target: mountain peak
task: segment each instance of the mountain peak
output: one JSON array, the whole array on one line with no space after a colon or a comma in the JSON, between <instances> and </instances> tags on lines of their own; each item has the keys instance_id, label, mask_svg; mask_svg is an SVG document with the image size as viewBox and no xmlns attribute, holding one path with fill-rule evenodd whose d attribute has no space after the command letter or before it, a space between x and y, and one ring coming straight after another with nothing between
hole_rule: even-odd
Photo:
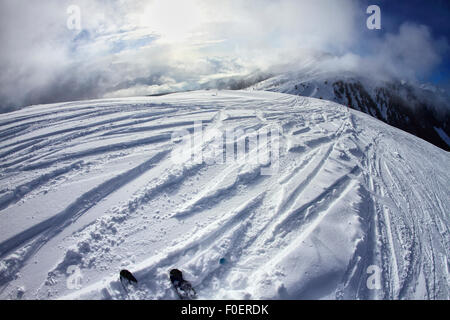
<instances>
[{"instance_id":1,"label":"mountain peak","mask_svg":"<svg viewBox=\"0 0 450 320\"><path fill-rule=\"evenodd\" d=\"M444 132L450 137L450 107L446 91L427 84L415 84L403 80L393 79L385 80L358 75L354 72L324 72L311 67L296 71L290 72L278 75L251 86L249 90L264 90L322 99L336 102L347 106L351 108L368 114L384 122L413 134L445 150L450 151L450 147L438 131Z\"/></svg>"}]
</instances>

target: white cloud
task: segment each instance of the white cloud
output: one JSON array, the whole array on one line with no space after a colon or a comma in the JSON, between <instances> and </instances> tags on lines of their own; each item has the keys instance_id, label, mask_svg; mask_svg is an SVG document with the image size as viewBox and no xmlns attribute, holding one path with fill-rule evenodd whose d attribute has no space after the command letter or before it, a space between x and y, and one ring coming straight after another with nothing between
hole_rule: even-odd
<instances>
[{"instance_id":1,"label":"white cloud","mask_svg":"<svg viewBox=\"0 0 450 320\"><path fill-rule=\"evenodd\" d=\"M276 0L221 1L215 0L155 0L151 1L53 0L42 2L15 0L5 0L0 3L1 44L0 59L0 105L5 106L133 94L147 94L178 89L196 89L212 79L248 74L258 70L270 71L281 65L313 63L325 52L331 52L335 57L327 60L320 66L326 69L344 68L368 72L376 70L394 74L404 73L411 77L426 73L439 62L441 52L446 46L445 42L435 40L427 28L408 24L401 27L399 33L391 33L374 45L376 54L361 57L351 52L351 48L360 41L365 10L354 0ZM79 34L66 28L67 8L71 3L80 6L83 32Z\"/></svg>"},{"instance_id":2,"label":"white cloud","mask_svg":"<svg viewBox=\"0 0 450 320\"><path fill-rule=\"evenodd\" d=\"M448 42L444 39L434 39L429 28L423 25L418 25L410 23L405 23L400 26L398 33L392 34L387 34L385 38L376 46L376 52L370 64L379 68L387 73L392 73L396 76L401 76L409 78L413 78L425 75L433 70L438 64L442 62L442 55L448 48Z\"/></svg>"}]
</instances>

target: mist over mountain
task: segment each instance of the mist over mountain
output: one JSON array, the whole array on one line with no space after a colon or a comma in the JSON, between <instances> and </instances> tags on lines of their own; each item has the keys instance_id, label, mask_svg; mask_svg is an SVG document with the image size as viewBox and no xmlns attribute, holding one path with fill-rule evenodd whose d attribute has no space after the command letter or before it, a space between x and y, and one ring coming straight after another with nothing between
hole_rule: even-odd
<instances>
[{"instance_id":1,"label":"mist over mountain","mask_svg":"<svg viewBox=\"0 0 450 320\"><path fill-rule=\"evenodd\" d=\"M446 23L434 23L447 12L446 6L437 4L430 5L422 4L417 10L424 7L431 11L429 19L419 19L411 12L401 19L394 14L404 11L392 6L390 1L377 0L381 8L382 20L381 30L369 30L366 26L368 1L341 0L294 1L290 0L211 1L207 0L123 1L79 0L75 5L69 0L51 0L43 2L17 0L0 3L0 113L31 105L98 98L131 97L209 88L221 89L225 88L236 89L245 87L258 80L254 75L259 73L277 75L287 65L307 65L313 61L320 63L320 68L327 73L337 69L354 71L367 77L395 77L409 81L420 79L444 84L448 77L449 46L445 31ZM79 13L79 29L67 27L75 13ZM412 8L410 1L403 4L403 9Z\"/></svg>"},{"instance_id":2,"label":"mist over mountain","mask_svg":"<svg viewBox=\"0 0 450 320\"><path fill-rule=\"evenodd\" d=\"M388 124L403 130L419 137L445 150L450 152L450 104L449 95L446 90L427 84L421 84L410 82L396 78L382 79L374 77L370 78L360 73L344 71L332 72L320 70L315 67L310 67L298 71L286 73L272 77L249 87L252 90L265 90L304 96L333 101L370 115Z\"/></svg>"}]
</instances>

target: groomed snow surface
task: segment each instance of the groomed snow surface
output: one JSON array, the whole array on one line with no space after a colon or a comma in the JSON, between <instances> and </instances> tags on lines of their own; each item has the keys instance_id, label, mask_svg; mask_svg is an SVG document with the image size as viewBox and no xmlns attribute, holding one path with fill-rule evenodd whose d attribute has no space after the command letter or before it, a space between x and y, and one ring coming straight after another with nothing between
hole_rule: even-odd
<instances>
[{"instance_id":1,"label":"groomed snow surface","mask_svg":"<svg viewBox=\"0 0 450 320\"><path fill-rule=\"evenodd\" d=\"M449 299L449 270L450 155L437 147L361 113L331 102L277 93L242 91L199 91L154 97L90 101L34 106L0 116L0 299L177 299L167 275L171 268L179 268L196 289L199 299ZM131 270L139 281L138 286L125 291L118 279L119 271L124 268ZM211 149L224 151L224 161L211 161ZM191 146L195 157L176 157ZM236 132L234 143L227 140L225 132Z\"/></svg>"}]
</instances>

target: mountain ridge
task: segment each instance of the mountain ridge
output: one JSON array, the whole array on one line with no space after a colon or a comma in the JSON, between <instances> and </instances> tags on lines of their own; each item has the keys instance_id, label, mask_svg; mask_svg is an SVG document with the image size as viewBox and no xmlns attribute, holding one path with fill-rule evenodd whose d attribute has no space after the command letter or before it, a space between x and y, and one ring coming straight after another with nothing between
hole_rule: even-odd
<instances>
[{"instance_id":1,"label":"mountain ridge","mask_svg":"<svg viewBox=\"0 0 450 320\"><path fill-rule=\"evenodd\" d=\"M417 136L445 150L450 151L449 137L450 133L450 112L449 97L448 92L428 84L417 85L401 80L384 80L370 79L353 72L325 72L318 70L307 69L303 71L289 72L275 76L250 86L247 90L264 90L316 98L333 101L347 106L351 108L368 114L388 124Z\"/></svg>"}]
</instances>

